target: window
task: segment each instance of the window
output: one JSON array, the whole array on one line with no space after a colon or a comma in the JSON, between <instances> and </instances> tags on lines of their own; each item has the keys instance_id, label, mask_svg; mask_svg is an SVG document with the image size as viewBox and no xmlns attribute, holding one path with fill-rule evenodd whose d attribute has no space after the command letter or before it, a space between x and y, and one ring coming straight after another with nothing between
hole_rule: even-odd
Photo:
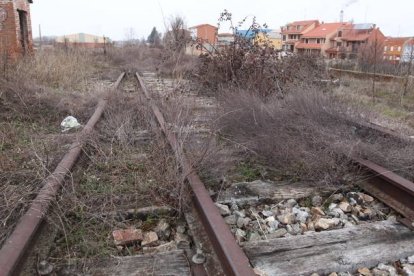
<instances>
[{"instance_id":1,"label":"window","mask_svg":"<svg viewBox=\"0 0 414 276\"><path fill-rule=\"evenodd\" d=\"M396 60L400 60L400 56L399 58L397 55Z\"/></svg>"},{"instance_id":2,"label":"window","mask_svg":"<svg viewBox=\"0 0 414 276\"><path fill-rule=\"evenodd\" d=\"M317 39L317 44L320 44L321 42L321 40L319 39Z\"/></svg>"},{"instance_id":3,"label":"window","mask_svg":"<svg viewBox=\"0 0 414 276\"><path fill-rule=\"evenodd\" d=\"M387 51L388 47L386 46L384 46L384 51Z\"/></svg>"},{"instance_id":4,"label":"window","mask_svg":"<svg viewBox=\"0 0 414 276\"><path fill-rule=\"evenodd\" d=\"M283 35L283 41L286 41L286 35Z\"/></svg>"},{"instance_id":5,"label":"window","mask_svg":"<svg viewBox=\"0 0 414 276\"><path fill-rule=\"evenodd\" d=\"M394 46L391 46L390 49L390 51L394 51Z\"/></svg>"},{"instance_id":6,"label":"window","mask_svg":"<svg viewBox=\"0 0 414 276\"><path fill-rule=\"evenodd\" d=\"M337 46L339 47L342 46L342 42L337 42Z\"/></svg>"},{"instance_id":7,"label":"window","mask_svg":"<svg viewBox=\"0 0 414 276\"><path fill-rule=\"evenodd\" d=\"M338 37L342 37L342 31L339 31L338 33Z\"/></svg>"},{"instance_id":8,"label":"window","mask_svg":"<svg viewBox=\"0 0 414 276\"><path fill-rule=\"evenodd\" d=\"M398 49L398 51L401 51L401 46L399 46Z\"/></svg>"},{"instance_id":9,"label":"window","mask_svg":"<svg viewBox=\"0 0 414 276\"><path fill-rule=\"evenodd\" d=\"M308 44L309 42L308 38L307 40L306 38L305 43Z\"/></svg>"}]
</instances>

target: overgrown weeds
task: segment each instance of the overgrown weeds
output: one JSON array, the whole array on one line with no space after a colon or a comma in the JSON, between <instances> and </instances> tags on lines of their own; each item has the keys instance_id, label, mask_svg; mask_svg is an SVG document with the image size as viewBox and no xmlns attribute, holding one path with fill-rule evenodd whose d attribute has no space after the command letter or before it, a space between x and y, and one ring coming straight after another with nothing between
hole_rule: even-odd
<instances>
[{"instance_id":1,"label":"overgrown weeds","mask_svg":"<svg viewBox=\"0 0 414 276\"><path fill-rule=\"evenodd\" d=\"M23 60L7 68L6 76L0 76L0 189L2 196L0 200L0 221L2 225L0 233L0 243L1 245L13 229L19 218L27 209L32 199L34 199L44 180L54 169L67 149L68 145L72 143L74 138L72 134L60 135L60 122L67 116L72 114L84 125L94 109L99 95L103 92L102 85L91 85L91 87L85 87L86 83L91 81L92 65L86 63L92 59L72 52L41 52L32 57ZM76 66L75 61L81 66L85 66L85 70Z\"/></svg>"},{"instance_id":2,"label":"overgrown weeds","mask_svg":"<svg viewBox=\"0 0 414 276\"><path fill-rule=\"evenodd\" d=\"M8 65L7 69L2 76L14 82L29 82L37 85L61 90L82 91L89 91L91 88L91 79L94 74L98 72L99 57L88 51L80 49L68 49L66 50L57 48L50 50L39 51L32 55L26 57L13 64Z\"/></svg>"},{"instance_id":3,"label":"overgrown weeds","mask_svg":"<svg viewBox=\"0 0 414 276\"><path fill-rule=\"evenodd\" d=\"M119 228L138 227L145 222L134 220L112 218L103 215L112 212L118 212L150 206L169 206L179 214L185 208L187 194L179 168L169 146L162 135L156 127L152 128L152 117L148 105L140 100L136 93L119 92L111 97L103 118L94 134L90 138L83 156L74 171L72 180L68 182L58 204L61 208L53 222L60 230L56 249L53 253L53 257L66 260L106 255L133 254L138 252L120 252L115 246L110 236L112 231Z\"/></svg>"},{"instance_id":4,"label":"overgrown weeds","mask_svg":"<svg viewBox=\"0 0 414 276\"><path fill-rule=\"evenodd\" d=\"M295 56L288 58L282 58L281 51L277 49L267 40L260 41L255 38L267 25L260 25L254 17L244 36L239 32L239 28L246 22L246 18L236 25L233 24L232 14L226 10L220 15L219 23L230 22L232 31L234 35L234 42L227 46L220 49L216 49L201 56L201 62L198 68L198 80L204 85L204 89L210 89L218 93L230 87L241 88L264 97L272 95L278 95L281 99L293 88L314 86L315 82L323 78L325 72L324 65L321 61L314 57L305 55ZM203 47L202 43L198 47Z\"/></svg>"},{"instance_id":5,"label":"overgrown weeds","mask_svg":"<svg viewBox=\"0 0 414 276\"><path fill-rule=\"evenodd\" d=\"M227 91L221 99L222 115L220 121L220 132L231 141L235 141L240 144L248 151L250 156L269 165L277 170L279 174L289 179L313 181L326 185L340 184L345 183L351 171L351 158L356 156L366 158L392 169L396 170L414 180L414 175L410 172L413 162L411 153L414 148L412 144L402 144L359 127L359 122L364 122L366 114L356 108L345 105L330 95L321 93L316 90L304 92L300 90L287 95L283 100L273 97L264 99L247 91Z\"/></svg>"}]
</instances>

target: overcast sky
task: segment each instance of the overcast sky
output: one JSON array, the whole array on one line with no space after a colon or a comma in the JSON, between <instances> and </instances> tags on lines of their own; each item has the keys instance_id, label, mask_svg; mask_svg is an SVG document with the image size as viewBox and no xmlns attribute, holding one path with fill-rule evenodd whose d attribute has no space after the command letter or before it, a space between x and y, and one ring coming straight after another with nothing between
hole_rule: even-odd
<instances>
[{"instance_id":1,"label":"overcast sky","mask_svg":"<svg viewBox=\"0 0 414 276\"><path fill-rule=\"evenodd\" d=\"M43 35L62 35L81 32L107 36L115 40L123 40L133 28L136 38L147 37L154 25L161 33L165 31L165 22L173 15L179 15L184 17L188 26L206 23L216 25L220 12L226 9L233 13L234 20L237 21L247 16L256 16L259 23L267 23L269 27L277 29L281 26L291 21L307 19L318 19L325 22L333 22L339 20L340 9L344 10L344 17L346 21L352 20L356 23L376 23L386 36L414 36L414 20L413 16L414 6L414 0L262 0L211 0L207 1L171 0L70 0L33 0L32 8L33 36L37 37L39 33L38 29L40 23Z\"/></svg>"}]
</instances>

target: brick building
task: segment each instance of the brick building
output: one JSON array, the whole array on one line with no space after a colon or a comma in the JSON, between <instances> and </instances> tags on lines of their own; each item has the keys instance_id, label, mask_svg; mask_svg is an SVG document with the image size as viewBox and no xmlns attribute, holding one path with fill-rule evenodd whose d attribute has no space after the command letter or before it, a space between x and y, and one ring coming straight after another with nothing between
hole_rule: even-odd
<instances>
[{"instance_id":1,"label":"brick building","mask_svg":"<svg viewBox=\"0 0 414 276\"><path fill-rule=\"evenodd\" d=\"M316 28L319 24L319 20L308 20L304 21L297 21L293 22L281 27L282 42L282 46L284 51L297 52L297 50L294 46L301 42L301 37L308 32Z\"/></svg>"},{"instance_id":2,"label":"brick building","mask_svg":"<svg viewBox=\"0 0 414 276\"><path fill-rule=\"evenodd\" d=\"M217 37L218 27L208 24L203 24L195 26L188 28L191 33L193 39L198 40L202 43L208 43L212 45L214 45L217 41Z\"/></svg>"},{"instance_id":3,"label":"brick building","mask_svg":"<svg viewBox=\"0 0 414 276\"><path fill-rule=\"evenodd\" d=\"M395 64L397 64L400 62L404 44L411 38L405 37L387 37L385 41L384 42L384 54L383 59L388 62Z\"/></svg>"},{"instance_id":4,"label":"brick building","mask_svg":"<svg viewBox=\"0 0 414 276\"><path fill-rule=\"evenodd\" d=\"M323 23L314 29L302 35L300 43L296 44L296 48L299 53L304 53L309 54L326 57L332 57L332 55L328 50L338 45L337 39L339 33L341 29L349 25L349 23Z\"/></svg>"},{"instance_id":5,"label":"brick building","mask_svg":"<svg viewBox=\"0 0 414 276\"><path fill-rule=\"evenodd\" d=\"M195 45L191 45L186 49L187 54L196 55L207 52L211 52L215 50L213 46L217 44L218 27L208 24L203 24L195 26L189 28L189 32L191 33L191 38L200 46L202 45L202 47L197 47Z\"/></svg>"},{"instance_id":6,"label":"brick building","mask_svg":"<svg viewBox=\"0 0 414 276\"><path fill-rule=\"evenodd\" d=\"M32 0L0 0L0 52L2 57L7 56L7 57L16 58L19 56L27 54L33 51L32 30L31 26L30 7Z\"/></svg>"},{"instance_id":7,"label":"brick building","mask_svg":"<svg viewBox=\"0 0 414 276\"><path fill-rule=\"evenodd\" d=\"M367 52L372 51L374 46L378 47L378 54L383 51L382 46L386 38L380 30L375 24L368 23L366 24L345 24L337 30L337 36L333 40L332 47L326 50L329 58L354 59L361 55L367 54Z\"/></svg>"}]
</instances>

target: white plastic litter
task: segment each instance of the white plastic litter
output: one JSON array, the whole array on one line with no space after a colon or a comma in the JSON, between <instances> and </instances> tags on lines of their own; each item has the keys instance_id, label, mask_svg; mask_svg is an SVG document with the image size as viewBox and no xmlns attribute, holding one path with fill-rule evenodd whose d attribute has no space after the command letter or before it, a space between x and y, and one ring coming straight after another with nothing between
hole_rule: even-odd
<instances>
[{"instance_id":1,"label":"white plastic litter","mask_svg":"<svg viewBox=\"0 0 414 276\"><path fill-rule=\"evenodd\" d=\"M71 116L68 116L61 122L62 132L65 132L69 130L74 129L81 127L81 126L75 117Z\"/></svg>"}]
</instances>

